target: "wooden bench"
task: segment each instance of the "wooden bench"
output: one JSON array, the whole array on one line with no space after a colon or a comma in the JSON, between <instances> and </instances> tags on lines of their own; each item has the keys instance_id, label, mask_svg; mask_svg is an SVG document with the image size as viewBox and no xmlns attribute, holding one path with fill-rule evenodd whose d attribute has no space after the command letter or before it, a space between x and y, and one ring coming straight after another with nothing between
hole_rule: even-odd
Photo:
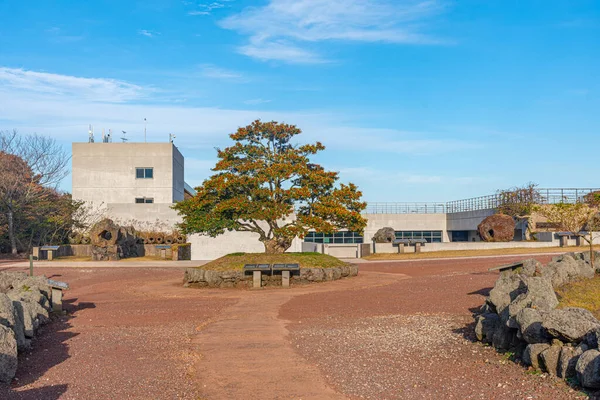
<instances>
[{"instance_id":1,"label":"wooden bench","mask_svg":"<svg viewBox=\"0 0 600 400\"><path fill-rule=\"evenodd\" d=\"M52 289L51 302L52 300L52 310L55 312L62 312L62 299L63 291L69 289L69 285L65 282L55 281L48 278L48 284Z\"/></svg>"}]
</instances>

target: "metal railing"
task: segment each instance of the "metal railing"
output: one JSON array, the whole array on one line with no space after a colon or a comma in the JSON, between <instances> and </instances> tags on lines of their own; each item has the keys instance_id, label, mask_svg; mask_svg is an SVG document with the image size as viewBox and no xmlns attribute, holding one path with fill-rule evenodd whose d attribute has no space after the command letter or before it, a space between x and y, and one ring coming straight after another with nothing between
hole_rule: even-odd
<instances>
[{"instance_id":1,"label":"metal railing","mask_svg":"<svg viewBox=\"0 0 600 400\"><path fill-rule=\"evenodd\" d=\"M452 213L492 209L496 208L502 203L502 196L498 194L489 195L447 202L448 203L437 203L433 202L429 203L379 202L368 203L364 213L369 214L427 214ZM600 191L600 188L541 188L536 190L539 197L539 202L543 204L551 204L563 202L568 203L574 203L584 201L586 196L590 193Z\"/></svg>"},{"instance_id":2,"label":"metal railing","mask_svg":"<svg viewBox=\"0 0 600 400\"><path fill-rule=\"evenodd\" d=\"M446 207L444 203L411 203L389 202L391 203L383 202L378 202L374 203L368 203L365 212L363 213L372 214L441 214L446 213Z\"/></svg>"}]
</instances>

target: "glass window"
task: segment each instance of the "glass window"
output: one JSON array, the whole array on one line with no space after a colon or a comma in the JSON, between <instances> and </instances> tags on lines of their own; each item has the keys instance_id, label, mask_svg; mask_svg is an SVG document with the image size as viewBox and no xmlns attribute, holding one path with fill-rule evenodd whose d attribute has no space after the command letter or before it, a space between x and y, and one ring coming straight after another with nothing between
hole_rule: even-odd
<instances>
[{"instance_id":1,"label":"glass window","mask_svg":"<svg viewBox=\"0 0 600 400\"><path fill-rule=\"evenodd\" d=\"M442 242L442 231L396 231L394 236L398 239L424 239L431 244L433 242L438 243Z\"/></svg>"},{"instance_id":2,"label":"glass window","mask_svg":"<svg viewBox=\"0 0 600 400\"><path fill-rule=\"evenodd\" d=\"M144 198L136 198L135 201L136 204L149 204L154 202L153 198L148 198L142 197Z\"/></svg>"},{"instance_id":3,"label":"glass window","mask_svg":"<svg viewBox=\"0 0 600 400\"><path fill-rule=\"evenodd\" d=\"M136 198L135 201L135 203L143 203L145 202L144 199L145 198Z\"/></svg>"},{"instance_id":4,"label":"glass window","mask_svg":"<svg viewBox=\"0 0 600 400\"><path fill-rule=\"evenodd\" d=\"M136 179L153 179L153 168L145 168L140 167L136 168Z\"/></svg>"},{"instance_id":5,"label":"glass window","mask_svg":"<svg viewBox=\"0 0 600 400\"><path fill-rule=\"evenodd\" d=\"M364 238L360 235L354 232L343 231L339 231L332 234L325 234L317 232L308 232L304 239L305 242L322 243L332 243L336 244L353 243L363 243Z\"/></svg>"}]
</instances>

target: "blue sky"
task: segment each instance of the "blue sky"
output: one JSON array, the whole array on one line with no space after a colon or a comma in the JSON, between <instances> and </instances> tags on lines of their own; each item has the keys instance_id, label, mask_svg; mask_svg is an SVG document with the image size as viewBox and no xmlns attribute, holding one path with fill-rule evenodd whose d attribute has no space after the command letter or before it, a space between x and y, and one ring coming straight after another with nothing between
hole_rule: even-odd
<instances>
[{"instance_id":1,"label":"blue sky","mask_svg":"<svg viewBox=\"0 0 600 400\"><path fill-rule=\"evenodd\" d=\"M249 0L183 1L177 0L115 1L5 1L0 2L0 128L52 135L68 148L72 141L86 141L88 124L93 124L98 137L102 130L126 131L130 141L143 141L143 118L148 118L148 141L167 141L169 132L186 158L186 180L195 186L208 176L215 161L215 149L231 143L226 135L258 118L296 124L304 130L299 142L322 141L328 148L317 158L325 167L341 172L341 180L357 182L367 201L444 201L485 194L533 181L544 187L599 187L597 156L600 143L600 2L592 0L460 0ZM69 179L62 186L69 191Z\"/></svg>"}]
</instances>

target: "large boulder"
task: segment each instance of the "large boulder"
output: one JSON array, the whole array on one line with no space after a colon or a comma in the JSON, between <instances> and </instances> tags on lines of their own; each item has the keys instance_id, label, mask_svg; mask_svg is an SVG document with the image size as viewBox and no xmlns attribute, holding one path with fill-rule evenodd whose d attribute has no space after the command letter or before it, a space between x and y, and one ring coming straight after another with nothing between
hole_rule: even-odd
<instances>
[{"instance_id":1,"label":"large boulder","mask_svg":"<svg viewBox=\"0 0 600 400\"><path fill-rule=\"evenodd\" d=\"M549 335L564 342L573 342L578 343L582 341L590 331L600 327L600 323L593 315L590 311L580 308L573 307L562 309L555 309L544 315L542 325L545 328Z\"/></svg>"},{"instance_id":2,"label":"large boulder","mask_svg":"<svg viewBox=\"0 0 600 400\"><path fill-rule=\"evenodd\" d=\"M478 226L478 232L482 240L488 242L507 242L512 241L514 237L515 225L514 219L510 216L503 214L495 214L485 218Z\"/></svg>"},{"instance_id":3,"label":"large boulder","mask_svg":"<svg viewBox=\"0 0 600 400\"><path fill-rule=\"evenodd\" d=\"M579 358L583 352L589 350L585 344L580 344L582 345L576 347L568 346L563 346L561 350L557 372L558 377L565 379L571 378L576 376L576 365Z\"/></svg>"},{"instance_id":4,"label":"large boulder","mask_svg":"<svg viewBox=\"0 0 600 400\"><path fill-rule=\"evenodd\" d=\"M13 331L9 328L3 325L0 325L0 382L6 383L10 383L16 374L17 366L17 342Z\"/></svg>"},{"instance_id":5,"label":"large boulder","mask_svg":"<svg viewBox=\"0 0 600 400\"><path fill-rule=\"evenodd\" d=\"M389 227L385 227L378 230L373 237L373 241L375 241L375 243L392 243L395 239L395 231L393 228Z\"/></svg>"},{"instance_id":6,"label":"large boulder","mask_svg":"<svg viewBox=\"0 0 600 400\"><path fill-rule=\"evenodd\" d=\"M496 282L494 287L490 292L487 301L499 315L502 315L504 311L517 296L526 292L527 288L526 284L522 276L512 273L509 271L504 271L500 276Z\"/></svg>"},{"instance_id":7,"label":"large boulder","mask_svg":"<svg viewBox=\"0 0 600 400\"><path fill-rule=\"evenodd\" d=\"M589 279L595 277L594 269L581 256L581 258L577 255L565 254L553 258L541 271L541 275L552 283L552 287L556 288L573 281L580 279Z\"/></svg>"},{"instance_id":8,"label":"large boulder","mask_svg":"<svg viewBox=\"0 0 600 400\"><path fill-rule=\"evenodd\" d=\"M546 343L550 341L550 338L546 330L542 325L543 314L539 310L532 308L523 308L515 317L516 322L519 327L520 337L529 344L542 343Z\"/></svg>"},{"instance_id":9,"label":"large boulder","mask_svg":"<svg viewBox=\"0 0 600 400\"><path fill-rule=\"evenodd\" d=\"M540 354L544 351L550 348L550 344L544 343L538 344L528 344L523 353L522 361L527 365L531 366L535 369L540 369L541 361Z\"/></svg>"},{"instance_id":10,"label":"large boulder","mask_svg":"<svg viewBox=\"0 0 600 400\"><path fill-rule=\"evenodd\" d=\"M543 369L551 375L556 376L558 375L558 369L560 358L561 353L563 345L560 341L554 340L551 346L540 353L539 357L543 364Z\"/></svg>"},{"instance_id":11,"label":"large boulder","mask_svg":"<svg viewBox=\"0 0 600 400\"><path fill-rule=\"evenodd\" d=\"M500 322L498 314L492 313L486 313L477 316L476 319L475 333L478 340L485 343L491 344L493 340L494 333L496 330L497 326Z\"/></svg>"},{"instance_id":12,"label":"large boulder","mask_svg":"<svg viewBox=\"0 0 600 400\"><path fill-rule=\"evenodd\" d=\"M600 351L596 350L588 350L581 355L577 361L576 368L577 376L581 385L586 388L593 389L600 389Z\"/></svg>"},{"instance_id":13,"label":"large boulder","mask_svg":"<svg viewBox=\"0 0 600 400\"><path fill-rule=\"evenodd\" d=\"M0 293L0 325L3 325L10 329L14 332L18 347L21 350L29 347L29 343L26 339L24 333L24 328L21 316L19 315L18 308L14 306L13 302L7 294Z\"/></svg>"}]
</instances>

